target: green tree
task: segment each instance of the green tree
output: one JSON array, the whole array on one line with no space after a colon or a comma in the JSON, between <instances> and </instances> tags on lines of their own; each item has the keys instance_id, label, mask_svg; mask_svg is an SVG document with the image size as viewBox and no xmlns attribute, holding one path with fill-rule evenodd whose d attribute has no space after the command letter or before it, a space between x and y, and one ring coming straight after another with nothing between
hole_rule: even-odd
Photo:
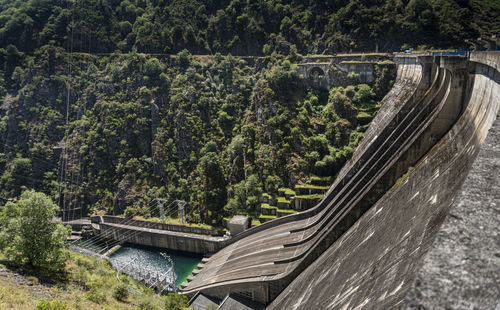
<instances>
[{"instance_id":1,"label":"green tree","mask_svg":"<svg viewBox=\"0 0 500 310\"><path fill-rule=\"evenodd\" d=\"M35 267L50 271L57 271L62 270L69 254L65 242L66 238L70 235L70 229L60 224L52 222L58 210L58 206L45 194L30 190L22 193L17 203L9 202L0 209L0 223L2 228L0 232L0 248L8 259L14 262L31 267Z\"/></svg>"},{"instance_id":2,"label":"green tree","mask_svg":"<svg viewBox=\"0 0 500 310\"><path fill-rule=\"evenodd\" d=\"M271 68L271 70L265 75L272 89L278 94L285 97L300 88L300 76L298 70L298 66L295 64L291 64L289 60L284 60L279 64Z\"/></svg>"},{"instance_id":3,"label":"green tree","mask_svg":"<svg viewBox=\"0 0 500 310\"><path fill-rule=\"evenodd\" d=\"M258 204L258 198L262 193L262 187L257 175L253 174L248 177L248 178L245 185L246 187L246 208L250 211L251 211L255 210Z\"/></svg>"}]
</instances>

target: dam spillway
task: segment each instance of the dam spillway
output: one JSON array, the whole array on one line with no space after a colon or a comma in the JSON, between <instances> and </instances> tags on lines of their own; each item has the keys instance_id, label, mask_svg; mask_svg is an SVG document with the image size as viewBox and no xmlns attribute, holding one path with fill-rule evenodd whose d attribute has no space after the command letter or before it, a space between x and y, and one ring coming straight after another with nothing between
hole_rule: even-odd
<instances>
[{"instance_id":1,"label":"dam spillway","mask_svg":"<svg viewBox=\"0 0 500 310\"><path fill-rule=\"evenodd\" d=\"M395 57L398 64L398 77L393 88L383 100L382 107L365 134L363 141L339 175L321 202L313 209L274 220L241 233L229 241L227 246L209 259L205 266L182 291L190 296L198 292L221 298L230 293L238 293L267 305L269 309L304 309L313 306L320 309L379 308L394 307L402 298L450 207L498 111L500 91L499 76L500 52L491 52L457 56L437 56L426 54Z\"/></svg>"}]
</instances>

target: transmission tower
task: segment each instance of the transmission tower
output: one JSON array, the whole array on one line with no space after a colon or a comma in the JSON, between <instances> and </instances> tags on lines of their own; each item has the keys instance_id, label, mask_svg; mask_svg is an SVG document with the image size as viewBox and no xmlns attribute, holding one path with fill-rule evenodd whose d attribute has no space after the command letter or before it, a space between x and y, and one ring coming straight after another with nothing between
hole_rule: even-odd
<instances>
[{"instance_id":1,"label":"transmission tower","mask_svg":"<svg viewBox=\"0 0 500 310\"><path fill-rule=\"evenodd\" d=\"M163 220L165 219L165 214L164 205L167 201L167 199L161 198L156 198L154 199L157 203L160 211L160 219Z\"/></svg>"},{"instance_id":2,"label":"transmission tower","mask_svg":"<svg viewBox=\"0 0 500 310\"><path fill-rule=\"evenodd\" d=\"M186 222L185 217L185 212L184 207L186 204L186 202L182 200L175 200L176 204L177 203L179 210L179 218L181 222L182 223L184 224Z\"/></svg>"},{"instance_id":3,"label":"transmission tower","mask_svg":"<svg viewBox=\"0 0 500 310\"><path fill-rule=\"evenodd\" d=\"M163 220L165 219L165 210L164 206L168 199L169 199L169 195L170 194L166 193L166 198L158 198L158 197L153 200L157 202L160 212L160 219Z\"/></svg>"}]
</instances>

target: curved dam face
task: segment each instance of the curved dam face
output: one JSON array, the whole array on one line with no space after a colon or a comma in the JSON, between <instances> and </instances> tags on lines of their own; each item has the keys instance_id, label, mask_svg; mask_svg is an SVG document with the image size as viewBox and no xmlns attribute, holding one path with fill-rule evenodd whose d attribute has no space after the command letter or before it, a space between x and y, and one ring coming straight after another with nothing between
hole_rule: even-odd
<instances>
[{"instance_id":1,"label":"curved dam face","mask_svg":"<svg viewBox=\"0 0 500 310\"><path fill-rule=\"evenodd\" d=\"M192 296L198 291L221 298L230 293L238 293L268 305L268 309L304 309L313 306L319 309L386 308L398 304L418 268L422 257L428 250L456 194L460 188L495 117L500 104L500 53L473 53L468 57L420 55L396 57L398 65L398 77L393 88L384 99L380 110L367 131L362 142L320 203L311 210L277 219L248 230L231 239L226 247L211 257L194 279L185 286L183 292Z\"/></svg>"}]
</instances>

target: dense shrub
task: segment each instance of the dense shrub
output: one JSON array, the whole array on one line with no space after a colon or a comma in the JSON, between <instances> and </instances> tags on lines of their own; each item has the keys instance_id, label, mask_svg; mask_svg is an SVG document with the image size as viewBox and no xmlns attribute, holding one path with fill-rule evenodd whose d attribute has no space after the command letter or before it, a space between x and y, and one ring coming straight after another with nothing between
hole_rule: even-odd
<instances>
[{"instance_id":1,"label":"dense shrub","mask_svg":"<svg viewBox=\"0 0 500 310\"><path fill-rule=\"evenodd\" d=\"M113 292L113 296L116 300L121 301L126 301L127 297L128 299L129 291L128 286L125 284L121 283L114 288Z\"/></svg>"}]
</instances>

